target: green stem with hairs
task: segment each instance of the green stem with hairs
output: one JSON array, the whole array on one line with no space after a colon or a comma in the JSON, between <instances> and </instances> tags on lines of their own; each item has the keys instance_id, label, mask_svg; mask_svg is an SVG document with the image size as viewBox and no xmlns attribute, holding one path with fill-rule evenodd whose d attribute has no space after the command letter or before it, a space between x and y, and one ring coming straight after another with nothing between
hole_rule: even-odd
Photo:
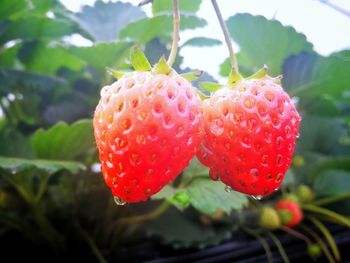
<instances>
[{"instance_id":1,"label":"green stem with hairs","mask_svg":"<svg viewBox=\"0 0 350 263\"><path fill-rule=\"evenodd\" d=\"M238 74L239 71L237 61L233 48L232 44L227 27L224 21L216 0L211 0L211 1L217 17L219 21L220 26L224 35L225 40L227 47L229 51L230 58L232 70L234 73Z\"/></svg>"},{"instance_id":2,"label":"green stem with hairs","mask_svg":"<svg viewBox=\"0 0 350 263\"><path fill-rule=\"evenodd\" d=\"M290 261L283 247L283 246L280 241L277 237L277 236L272 233L271 231L267 231L267 233L273 241L277 247L282 258L285 263L290 263Z\"/></svg>"},{"instance_id":3,"label":"green stem with hairs","mask_svg":"<svg viewBox=\"0 0 350 263\"><path fill-rule=\"evenodd\" d=\"M312 201L312 205L319 206L327 205L331 203L338 202L343 200L350 199L350 193L343 193L345 194L341 194L333 196L320 199L313 202Z\"/></svg>"},{"instance_id":4,"label":"green stem with hairs","mask_svg":"<svg viewBox=\"0 0 350 263\"><path fill-rule=\"evenodd\" d=\"M249 229L245 227L243 227L243 230L250 235L251 235L257 239L264 249L266 253L267 259L268 262L271 263L273 262L271 249L270 249L269 245L266 240L261 237L256 231Z\"/></svg>"},{"instance_id":5,"label":"green stem with hairs","mask_svg":"<svg viewBox=\"0 0 350 263\"><path fill-rule=\"evenodd\" d=\"M301 227L307 232L314 238L321 248L321 249L326 256L330 263L335 263L335 261L329 250L326 245L323 241L318 235L317 233L310 228L304 224L300 224L300 228Z\"/></svg>"},{"instance_id":6,"label":"green stem with hairs","mask_svg":"<svg viewBox=\"0 0 350 263\"><path fill-rule=\"evenodd\" d=\"M306 211L315 213L327 216L332 218L336 220L340 223L346 225L344 226L350 227L350 220L343 216L330 210L313 205L309 204L303 204L302 203L301 208Z\"/></svg>"},{"instance_id":7,"label":"green stem with hairs","mask_svg":"<svg viewBox=\"0 0 350 263\"><path fill-rule=\"evenodd\" d=\"M326 239L329 244L331 249L333 252L335 259L340 262L341 258L339 250L333 237L330 232L325 226L322 222L314 217L309 217L309 220L319 229Z\"/></svg>"},{"instance_id":8,"label":"green stem with hairs","mask_svg":"<svg viewBox=\"0 0 350 263\"><path fill-rule=\"evenodd\" d=\"M165 201L154 210L152 212L140 215L133 216L121 218L116 222L119 224L133 224L142 222L154 219L161 215L162 214L169 208L171 204L169 202Z\"/></svg>"},{"instance_id":9,"label":"green stem with hairs","mask_svg":"<svg viewBox=\"0 0 350 263\"><path fill-rule=\"evenodd\" d=\"M179 5L178 0L173 0L173 38L172 45L169 57L167 61L167 64L171 67L173 64L176 58L178 46L179 38L180 40L179 34L180 20L179 9Z\"/></svg>"}]
</instances>

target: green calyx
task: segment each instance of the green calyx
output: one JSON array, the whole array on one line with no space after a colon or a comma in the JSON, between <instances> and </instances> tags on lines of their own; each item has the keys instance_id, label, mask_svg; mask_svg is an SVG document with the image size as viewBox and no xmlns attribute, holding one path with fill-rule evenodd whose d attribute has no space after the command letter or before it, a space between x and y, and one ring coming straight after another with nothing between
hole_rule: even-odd
<instances>
[{"instance_id":1,"label":"green calyx","mask_svg":"<svg viewBox=\"0 0 350 263\"><path fill-rule=\"evenodd\" d=\"M234 89L237 85L240 82L244 80L257 79L259 79L267 76L268 70L268 68L265 64L262 68L255 73L245 78L238 72L232 69L228 77L226 86L230 89ZM214 92L220 89L226 85L224 85L219 83L211 82L203 82L199 84L199 85L201 89L210 93ZM280 75L279 77L274 78L274 81L279 84L280 84L281 79L282 79Z\"/></svg>"},{"instance_id":2,"label":"green calyx","mask_svg":"<svg viewBox=\"0 0 350 263\"><path fill-rule=\"evenodd\" d=\"M291 221L292 217L291 213L287 210L278 210L278 213L277 211L280 220L283 225L287 225Z\"/></svg>"},{"instance_id":3,"label":"green calyx","mask_svg":"<svg viewBox=\"0 0 350 263\"><path fill-rule=\"evenodd\" d=\"M152 67L149 61L144 53L139 46L133 46L130 51L130 62L134 69L138 72L150 72L154 74L158 74L171 75L176 73L169 65L164 56L162 56L156 64ZM191 82L196 80L202 75L203 71L195 70L197 71L188 72L180 75L184 78ZM128 72L124 72L116 70L110 68L106 68L107 72L113 76L117 79L122 78Z\"/></svg>"}]
</instances>

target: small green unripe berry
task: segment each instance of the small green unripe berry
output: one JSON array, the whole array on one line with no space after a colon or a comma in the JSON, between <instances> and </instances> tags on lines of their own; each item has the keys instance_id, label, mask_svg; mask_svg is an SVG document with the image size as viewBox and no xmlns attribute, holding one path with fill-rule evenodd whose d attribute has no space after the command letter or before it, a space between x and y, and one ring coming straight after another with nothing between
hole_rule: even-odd
<instances>
[{"instance_id":1,"label":"small green unripe berry","mask_svg":"<svg viewBox=\"0 0 350 263\"><path fill-rule=\"evenodd\" d=\"M293 163L295 167L301 167L305 165L305 159L300 155L296 155L293 159Z\"/></svg>"},{"instance_id":2,"label":"small green unripe berry","mask_svg":"<svg viewBox=\"0 0 350 263\"><path fill-rule=\"evenodd\" d=\"M314 200L315 196L314 192L312 190L309 186L305 185L300 185L297 189L296 193L299 199L304 202L310 202Z\"/></svg>"},{"instance_id":3,"label":"small green unripe berry","mask_svg":"<svg viewBox=\"0 0 350 263\"><path fill-rule=\"evenodd\" d=\"M279 216L276 210L270 207L263 207L260 214L260 225L264 228L270 229L274 229L278 228L281 224Z\"/></svg>"},{"instance_id":4,"label":"small green unripe berry","mask_svg":"<svg viewBox=\"0 0 350 263\"><path fill-rule=\"evenodd\" d=\"M307 251L310 257L314 260L318 259L321 256L322 252L320 247L319 244L312 244L307 247Z\"/></svg>"}]
</instances>

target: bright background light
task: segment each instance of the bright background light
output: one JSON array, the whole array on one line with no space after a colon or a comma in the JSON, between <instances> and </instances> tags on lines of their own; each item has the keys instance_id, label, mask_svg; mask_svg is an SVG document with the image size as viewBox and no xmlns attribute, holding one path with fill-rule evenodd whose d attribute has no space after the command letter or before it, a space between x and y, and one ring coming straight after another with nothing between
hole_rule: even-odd
<instances>
[{"instance_id":1,"label":"bright background light","mask_svg":"<svg viewBox=\"0 0 350 263\"><path fill-rule=\"evenodd\" d=\"M284 25L288 25L292 26L299 32L305 34L309 42L313 44L316 51L322 55L326 55L339 50L350 48L350 18L327 6L316 0L217 0L225 19L237 13L249 13L255 15L262 15L270 19L275 19L279 21ZM223 45L208 48L188 47L183 48L181 53L185 58L183 67L197 68L207 71L215 77L219 78L218 72L219 66L227 56L227 48ZM223 38L216 18L209 0L203 0L198 16L205 18L209 24L204 28L184 31L181 35L181 43L195 36L205 36L222 40ZM96 0L60 0L69 9L73 11L79 11L82 5L93 5ZM350 1L346 0L332 0L331 2L345 9L350 11ZM151 15L151 7L149 3L148 5L142 7L147 14ZM127 2L136 5L142 0L121 1L121 2ZM238 51L238 47L234 45L235 50ZM77 38L76 44L80 44Z\"/></svg>"}]
</instances>

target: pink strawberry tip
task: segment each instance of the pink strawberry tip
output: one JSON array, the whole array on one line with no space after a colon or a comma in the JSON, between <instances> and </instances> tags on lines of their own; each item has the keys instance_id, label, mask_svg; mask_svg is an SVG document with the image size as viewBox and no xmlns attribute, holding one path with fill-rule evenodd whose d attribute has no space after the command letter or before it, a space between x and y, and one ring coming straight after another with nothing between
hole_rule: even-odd
<instances>
[{"instance_id":1,"label":"pink strawberry tip","mask_svg":"<svg viewBox=\"0 0 350 263\"><path fill-rule=\"evenodd\" d=\"M152 74L159 75L157 74L169 75L169 76L177 74L175 70L169 65L164 55L160 58L158 62L152 67L148 59L144 53L139 46L136 45L131 48L129 58L131 64L135 71L140 72L151 72ZM180 74L180 76L191 82L199 79L203 72L204 71L196 70ZM124 71L120 71L107 67L106 69L108 73L117 79L120 79L128 72Z\"/></svg>"}]
</instances>

